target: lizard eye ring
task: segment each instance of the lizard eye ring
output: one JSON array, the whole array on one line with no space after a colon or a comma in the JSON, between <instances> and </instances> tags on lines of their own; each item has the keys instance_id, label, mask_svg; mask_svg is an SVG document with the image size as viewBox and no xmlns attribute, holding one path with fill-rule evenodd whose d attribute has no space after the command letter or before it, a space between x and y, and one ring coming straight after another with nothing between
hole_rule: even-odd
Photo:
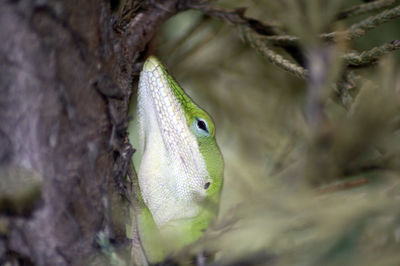
<instances>
[{"instance_id":1,"label":"lizard eye ring","mask_svg":"<svg viewBox=\"0 0 400 266\"><path fill-rule=\"evenodd\" d=\"M203 136L208 136L210 135L209 128L207 121L203 119L199 118L195 118L193 124L195 131L196 135Z\"/></svg>"}]
</instances>

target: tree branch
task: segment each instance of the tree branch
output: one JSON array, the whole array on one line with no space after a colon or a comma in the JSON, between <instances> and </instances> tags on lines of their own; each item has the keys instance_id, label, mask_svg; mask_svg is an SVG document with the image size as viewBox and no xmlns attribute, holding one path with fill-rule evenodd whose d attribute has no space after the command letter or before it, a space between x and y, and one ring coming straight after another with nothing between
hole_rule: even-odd
<instances>
[{"instance_id":1,"label":"tree branch","mask_svg":"<svg viewBox=\"0 0 400 266\"><path fill-rule=\"evenodd\" d=\"M350 7L338 13L336 17L337 20L340 20L348 18L352 16L361 15L369 12L376 11L392 6L395 2L395 0L377 0L379 1L375 1L368 3L362 4Z\"/></svg>"},{"instance_id":2,"label":"tree branch","mask_svg":"<svg viewBox=\"0 0 400 266\"><path fill-rule=\"evenodd\" d=\"M382 45L360 53L359 54L355 53L354 52L345 54L343 57L345 64L352 66L356 66L358 67L363 66L367 66L375 63L384 55L392 51L399 50L400 48L400 40L395 40L390 43L387 43Z\"/></svg>"},{"instance_id":3,"label":"tree branch","mask_svg":"<svg viewBox=\"0 0 400 266\"><path fill-rule=\"evenodd\" d=\"M285 59L280 55L268 48L268 47L261 37L260 39L258 34L253 32L252 30L244 27L240 27L239 30L242 37L244 41L248 43L262 55L272 63L286 71L302 79L306 79L308 76L308 70L296 64L289 61L289 60Z\"/></svg>"},{"instance_id":4,"label":"tree branch","mask_svg":"<svg viewBox=\"0 0 400 266\"><path fill-rule=\"evenodd\" d=\"M369 17L365 19L358 23L354 24L348 29L342 32L333 32L320 35L324 40L333 41L342 35L346 39L351 40L360 37L364 35L370 30L374 29L379 26L383 24L391 21L400 17L400 5L391 9L386 10L382 12L377 15Z\"/></svg>"}]
</instances>

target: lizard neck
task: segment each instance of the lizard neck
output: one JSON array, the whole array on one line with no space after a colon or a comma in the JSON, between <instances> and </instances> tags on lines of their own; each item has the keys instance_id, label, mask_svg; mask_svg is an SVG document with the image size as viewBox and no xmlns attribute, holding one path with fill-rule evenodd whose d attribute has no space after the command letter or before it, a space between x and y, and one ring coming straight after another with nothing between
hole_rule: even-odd
<instances>
[{"instance_id":1,"label":"lizard neck","mask_svg":"<svg viewBox=\"0 0 400 266\"><path fill-rule=\"evenodd\" d=\"M210 179L205 162L199 149L196 139L188 128L184 112L179 102L160 72L151 69L142 71L139 87L138 105L139 109L139 124L143 155L138 177L143 199L153 216L156 224L160 227L173 220L192 218L199 214L201 201L207 196L204 186Z\"/></svg>"}]
</instances>

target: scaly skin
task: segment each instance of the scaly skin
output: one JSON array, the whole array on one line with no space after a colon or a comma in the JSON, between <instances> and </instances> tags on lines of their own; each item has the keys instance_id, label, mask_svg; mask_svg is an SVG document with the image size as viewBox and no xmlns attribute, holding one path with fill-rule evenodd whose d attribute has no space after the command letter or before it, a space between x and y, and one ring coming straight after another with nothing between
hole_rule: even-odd
<instances>
[{"instance_id":1,"label":"scaly skin","mask_svg":"<svg viewBox=\"0 0 400 266\"><path fill-rule=\"evenodd\" d=\"M223 182L223 159L215 140L215 127L209 115L191 100L168 73L163 65L154 57L149 57L145 63L140 76L138 99L139 136L142 156L136 188L137 206L134 211L136 238L140 238L141 252L134 245L133 253L138 264L147 264L139 257L144 257L151 263L162 261L166 256L199 239L216 216Z\"/></svg>"}]
</instances>

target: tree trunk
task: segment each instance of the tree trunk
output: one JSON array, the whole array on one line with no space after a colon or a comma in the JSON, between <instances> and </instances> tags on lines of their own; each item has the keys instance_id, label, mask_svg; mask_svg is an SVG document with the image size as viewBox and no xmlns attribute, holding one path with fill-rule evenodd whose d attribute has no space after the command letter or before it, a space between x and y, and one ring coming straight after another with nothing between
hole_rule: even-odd
<instances>
[{"instance_id":1,"label":"tree trunk","mask_svg":"<svg viewBox=\"0 0 400 266\"><path fill-rule=\"evenodd\" d=\"M87 257L97 251L96 236L100 230L114 231L114 237L120 242L125 239L123 217L111 219L109 212L114 210L114 203L122 202L121 189L130 157L129 148L126 143L127 111L133 78L138 72L141 54L160 25L169 17L181 9L175 1L164 1L162 8L152 2L139 4L135 16L120 31L114 30L118 24L118 16L112 12L109 2L89 0L81 1L34 1L23 0L19 1L4 1L0 6L0 206L0 264L7 262L19 264L50 265L82 265ZM124 216L128 214L128 208L116 206Z\"/></svg>"}]
</instances>

